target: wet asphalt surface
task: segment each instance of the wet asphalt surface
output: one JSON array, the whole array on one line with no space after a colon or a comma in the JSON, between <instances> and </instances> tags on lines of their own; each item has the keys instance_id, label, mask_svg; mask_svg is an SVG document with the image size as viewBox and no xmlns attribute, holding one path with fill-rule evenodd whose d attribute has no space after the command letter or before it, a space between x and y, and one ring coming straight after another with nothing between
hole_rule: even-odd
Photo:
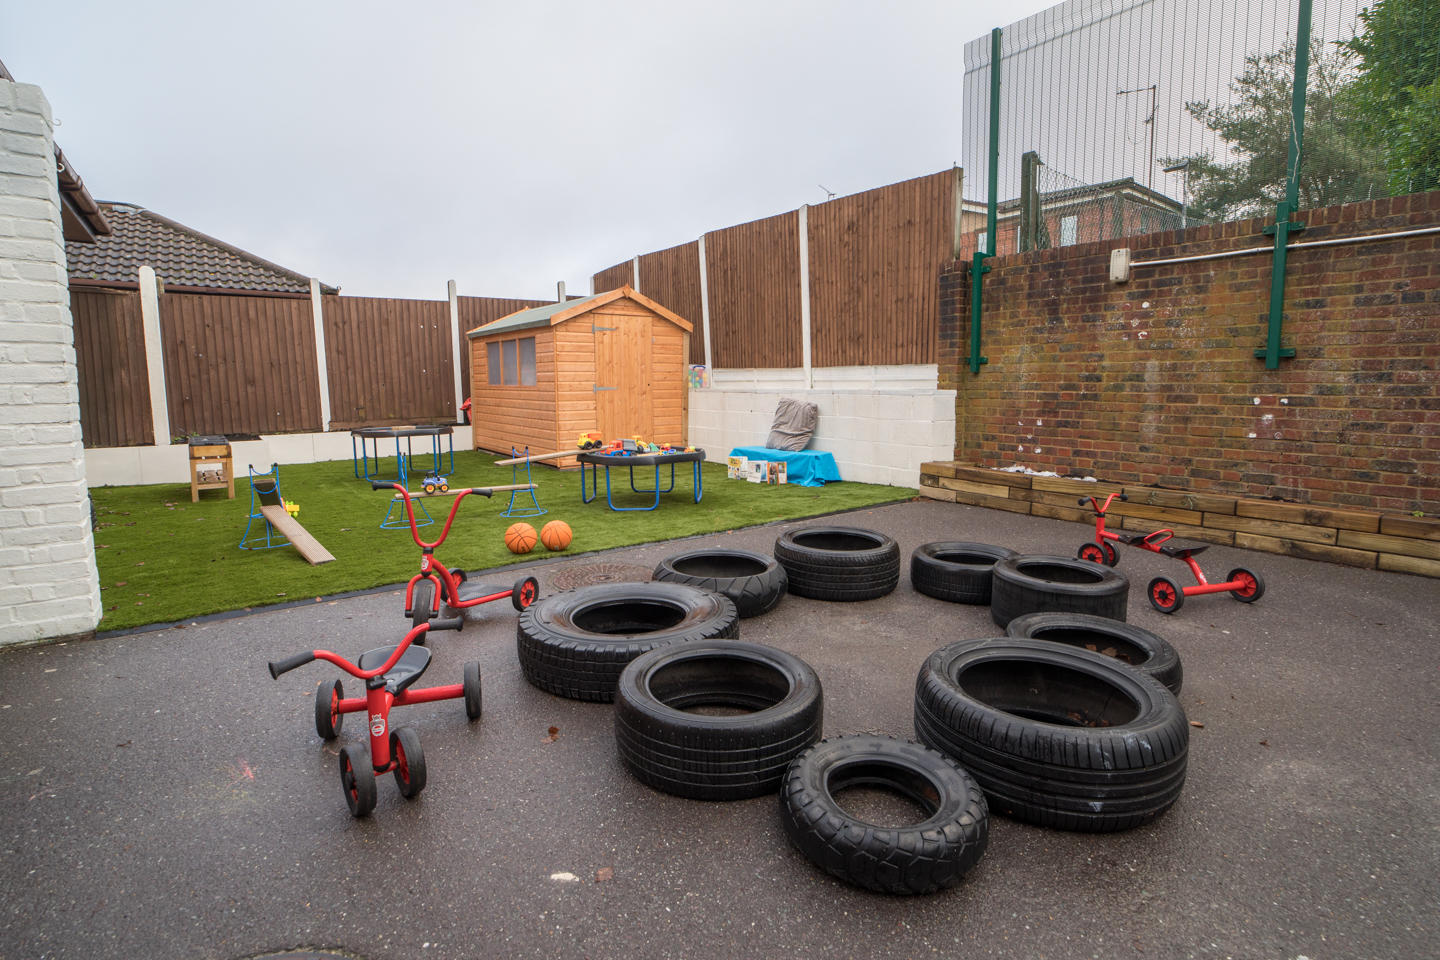
<instances>
[{"instance_id":1,"label":"wet asphalt surface","mask_svg":"<svg viewBox=\"0 0 1440 960\"><path fill-rule=\"evenodd\" d=\"M405 802L386 775L373 817L352 820L337 785L337 747L364 737L356 715L331 745L313 730L313 689L340 674L318 662L271 681L264 663L317 645L352 655L402 636L402 595L392 591L156 631L0 652L1 958L241 958L302 949L366 958L577 957L678 958L820 957L1211 958L1422 958L1440 950L1440 671L1440 583L1214 546L1199 560L1212 579L1241 564L1261 571L1269 593L1252 607L1223 596L1191 598L1174 618L1153 612L1142 595L1150 576L1186 573L1178 562L1123 547L1119 569L1131 578L1129 620L1169 638L1184 659L1183 707L1193 722L1187 785L1178 803L1156 822L1125 834L1092 835L1049 831L993 816L988 854L957 889L911 899L871 894L829 878L788 845L773 797L717 805L659 794L631 779L616 759L609 705L565 701L529 687L516 664L514 610L498 602L473 610L465 632L440 634L424 685L459 682L463 660L482 663L486 715L471 725L459 700L396 709L391 719L420 730L430 781L420 799ZM825 735L867 732L911 736L914 676L927 654L951 639L1000 635L986 608L948 604L913 592L905 574L893 595L857 605L788 598L770 615L742 622L741 637L792 651L814 665L825 687ZM1087 535L1084 526L922 500L850 513L831 521L889 532L908 553L928 540L973 540L1068 557ZM808 521L535 564L543 595L566 566L602 562L644 565L701 543L769 550L782 530Z\"/></svg>"}]
</instances>

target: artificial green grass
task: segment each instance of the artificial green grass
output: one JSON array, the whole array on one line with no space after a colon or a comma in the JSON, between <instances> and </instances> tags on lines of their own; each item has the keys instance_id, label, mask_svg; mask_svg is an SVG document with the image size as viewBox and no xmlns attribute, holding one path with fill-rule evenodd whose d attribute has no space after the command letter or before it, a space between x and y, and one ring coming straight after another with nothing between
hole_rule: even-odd
<instances>
[{"instance_id":1,"label":"artificial green grass","mask_svg":"<svg viewBox=\"0 0 1440 960\"><path fill-rule=\"evenodd\" d=\"M408 529L380 529L390 498L355 476L349 460L278 467L283 498L301 505L297 520L337 558L333 562L311 567L292 546L255 550L239 549L250 509L249 478L237 479L235 499L225 499L222 491L201 491L199 502L191 503L187 483L91 489L96 515L95 540L104 611L99 630L109 631L404 582L417 571L420 553ZM915 490L845 482L820 488L764 485L726 479L724 465L705 463L702 502L693 503L689 464L677 467L675 491L662 495L658 511L614 513L605 505L602 470L600 500L581 504L578 472L537 465L532 472L544 516L524 519L538 530L551 519L569 523L575 541L565 553L550 553L540 544L529 555L513 555L503 545L503 532L515 519L501 517L510 496L500 492L491 499L469 496L461 504L449 536L436 555L449 566L477 570L526 561L683 537L909 499ZM451 487L511 484L511 468L494 466L492 454L457 451ZM439 497L422 500L435 522L419 531L427 542L438 536L454 497ZM634 506L653 502L653 497L630 493L625 470L612 470L612 479L626 494L616 493L616 504ZM654 472L637 469L636 483L646 487ZM387 476L395 476L394 458L380 463ZM264 534L264 521L256 519L252 530ZM662 490L669 480L669 469L661 469Z\"/></svg>"}]
</instances>

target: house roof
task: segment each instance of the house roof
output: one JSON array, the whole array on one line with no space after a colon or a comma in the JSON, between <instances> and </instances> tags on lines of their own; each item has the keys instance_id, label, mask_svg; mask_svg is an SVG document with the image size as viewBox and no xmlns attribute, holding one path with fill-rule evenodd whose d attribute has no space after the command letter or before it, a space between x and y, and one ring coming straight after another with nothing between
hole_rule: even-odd
<instances>
[{"instance_id":1,"label":"house roof","mask_svg":"<svg viewBox=\"0 0 1440 960\"><path fill-rule=\"evenodd\" d=\"M642 295L627 285L614 290L574 300L553 303L518 311L469 331L467 337L478 338L497 334L556 325L621 298L630 299L648 308L688 332L692 332L692 324L658 303Z\"/></svg>"},{"instance_id":2,"label":"house roof","mask_svg":"<svg viewBox=\"0 0 1440 960\"><path fill-rule=\"evenodd\" d=\"M139 266L150 265L168 290L223 291L301 295L309 293L310 278L138 206L104 201L98 206L111 228L110 235L97 237L93 244L67 242L68 271L73 285L128 287L136 285ZM322 293L337 294L338 288L321 284Z\"/></svg>"}]
</instances>

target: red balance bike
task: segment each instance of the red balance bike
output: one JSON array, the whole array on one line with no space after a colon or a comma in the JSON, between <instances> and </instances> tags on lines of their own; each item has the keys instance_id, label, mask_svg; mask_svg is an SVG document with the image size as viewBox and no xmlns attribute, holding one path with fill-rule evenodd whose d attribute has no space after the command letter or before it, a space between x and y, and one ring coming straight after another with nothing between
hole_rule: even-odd
<instances>
[{"instance_id":1,"label":"red balance bike","mask_svg":"<svg viewBox=\"0 0 1440 960\"><path fill-rule=\"evenodd\" d=\"M402 796L413 800L426 786L426 764L417 731L409 727L390 728L389 719L390 708L463 697L468 718L473 721L481 716L482 705L480 665L474 661L464 664L462 683L418 689L411 688L429 666L432 651L416 644L430 628L423 623L410 630L398 645L377 648L360 655L358 665L328 650L313 650L267 665L272 678L317 659L328 661L366 684L364 697L345 698L341 681L317 687L315 703L315 727L321 738L328 741L337 738L345 714L363 711L368 721L370 740L369 752L360 744L347 745L340 753L340 779L347 805L353 817L366 817L375 807L377 795L376 777L392 771Z\"/></svg>"},{"instance_id":2,"label":"red balance bike","mask_svg":"<svg viewBox=\"0 0 1440 960\"><path fill-rule=\"evenodd\" d=\"M522 611L539 598L539 585L535 577L524 577L509 587L481 584L468 584L466 573L460 569L448 569L434 554L435 548L445 541L462 500L471 493L489 498L495 490L533 489L533 485L518 485L490 488L459 488L449 491L455 498L439 537L431 544L420 539L412 507L413 498L421 496L410 492L402 484L371 481L372 489L394 488L396 499L403 499L413 539L422 549L419 572L409 580L406 590L404 615L416 626L428 623L431 630L461 630L464 625L464 609L509 597L516 611ZM415 642L423 646L426 642L423 634Z\"/></svg>"},{"instance_id":3,"label":"red balance bike","mask_svg":"<svg viewBox=\"0 0 1440 960\"><path fill-rule=\"evenodd\" d=\"M1111 540L1178 559L1187 565L1197 581L1195 585L1182 587L1167 577L1157 577L1150 581L1146 593L1151 605L1161 613L1172 614L1179 610L1187 596L1229 592L1236 601L1252 603L1264 595L1265 585L1259 574L1244 568L1236 568L1230 571L1224 582L1209 583L1194 557L1207 549L1208 545L1177 545L1171 542L1175 534L1169 527L1146 534L1115 533L1105 529L1106 512L1114 499L1129 500L1125 494L1111 492L1102 505L1095 497L1079 498L1081 507L1088 503L1096 512L1095 540L1081 545L1076 553L1080 559L1113 566L1118 562L1118 555Z\"/></svg>"}]
</instances>

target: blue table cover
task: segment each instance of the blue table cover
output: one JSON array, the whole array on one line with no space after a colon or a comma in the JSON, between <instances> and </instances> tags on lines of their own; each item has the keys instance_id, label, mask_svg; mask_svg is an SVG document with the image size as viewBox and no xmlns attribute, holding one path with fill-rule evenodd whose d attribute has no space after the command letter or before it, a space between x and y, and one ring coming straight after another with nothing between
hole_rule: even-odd
<instances>
[{"instance_id":1,"label":"blue table cover","mask_svg":"<svg viewBox=\"0 0 1440 960\"><path fill-rule=\"evenodd\" d=\"M733 448L730 452L731 457L744 457L749 460L782 461L787 462L787 483L808 486L822 486L828 482L840 482L841 477L833 455L827 452L809 450L797 451L788 451L757 446Z\"/></svg>"}]
</instances>

